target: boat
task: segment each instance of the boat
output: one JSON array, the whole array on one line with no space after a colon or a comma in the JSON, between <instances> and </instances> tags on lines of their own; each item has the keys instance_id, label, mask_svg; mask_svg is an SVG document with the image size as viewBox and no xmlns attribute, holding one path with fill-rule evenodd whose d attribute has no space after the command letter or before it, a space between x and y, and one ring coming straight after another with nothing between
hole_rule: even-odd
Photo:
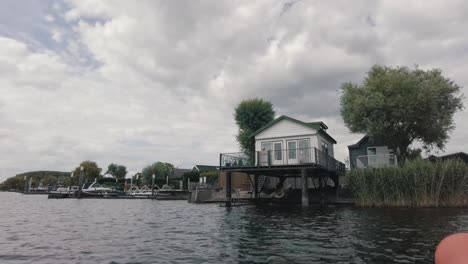
<instances>
[{"instance_id":1,"label":"boat","mask_svg":"<svg viewBox=\"0 0 468 264\"><path fill-rule=\"evenodd\" d=\"M108 197L120 195L118 191L110 188L104 187L103 187L98 183L95 181L93 182L88 182L83 184L82 189L82 195L85 196L99 196Z\"/></svg>"}]
</instances>

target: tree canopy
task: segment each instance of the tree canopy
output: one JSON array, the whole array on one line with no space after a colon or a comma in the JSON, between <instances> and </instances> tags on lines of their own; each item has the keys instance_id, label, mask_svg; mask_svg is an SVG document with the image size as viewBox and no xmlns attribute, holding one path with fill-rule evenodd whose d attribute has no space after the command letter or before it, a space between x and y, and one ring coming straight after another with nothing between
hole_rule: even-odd
<instances>
[{"instance_id":1,"label":"tree canopy","mask_svg":"<svg viewBox=\"0 0 468 264\"><path fill-rule=\"evenodd\" d=\"M32 172L27 172L19 174L13 177L8 178L4 182L0 184L0 190L23 190L25 182L24 178L25 176L28 183L30 177L32 178L31 183L31 187L35 187L42 186L44 187L49 186L55 186L57 183L57 179L63 183L69 180L70 176L70 172L50 171L30 171Z\"/></svg>"},{"instance_id":2,"label":"tree canopy","mask_svg":"<svg viewBox=\"0 0 468 264\"><path fill-rule=\"evenodd\" d=\"M73 180L73 184L78 184L79 180L80 172L80 167L83 166L84 168L84 173L83 182L90 182L95 180L93 179L99 178L101 177L101 173L102 169L98 167L97 163L93 161L85 161L81 162L79 166L75 168L74 172L73 173L74 177Z\"/></svg>"},{"instance_id":3,"label":"tree canopy","mask_svg":"<svg viewBox=\"0 0 468 264\"><path fill-rule=\"evenodd\" d=\"M379 138L394 149L399 151L399 157L404 159L409 158L412 151L409 146L416 141L421 143L424 149L428 150L436 148L443 149L449 138L449 134L455 127L453 119L453 114L463 108L462 101L463 97L460 93L460 87L451 80L443 76L440 69L420 70L417 66L413 69L403 66L394 68L376 65L371 68L362 84L357 84L349 82L342 84L341 107L341 115L350 131L356 133L364 133L374 138Z\"/></svg>"},{"instance_id":4,"label":"tree canopy","mask_svg":"<svg viewBox=\"0 0 468 264\"><path fill-rule=\"evenodd\" d=\"M127 172L126 166L122 165L119 165L112 163L108 166L107 172L104 174L109 174L118 179L125 179Z\"/></svg>"},{"instance_id":5,"label":"tree canopy","mask_svg":"<svg viewBox=\"0 0 468 264\"><path fill-rule=\"evenodd\" d=\"M155 174L155 177L159 179L161 178L165 179L167 175L168 176L169 176L173 174L174 167L171 163L163 162L158 161L149 166L145 167L142 171L142 175L143 181L146 184L151 184L152 179L152 175Z\"/></svg>"},{"instance_id":6,"label":"tree canopy","mask_svg":"<svg viewBox=\"0 0 468 264\"><path fill-rule=\"evenodd\" d=\"M275 112L271 103L271 102L261 99L256 98L242 101L235 109L234 117L239 130L236 138L240 146L242 151L251 157L253 157L253 153L255 152L255 142L251 135L256 131L270 122L274 119Z\"/></svg>"}]
</instances>

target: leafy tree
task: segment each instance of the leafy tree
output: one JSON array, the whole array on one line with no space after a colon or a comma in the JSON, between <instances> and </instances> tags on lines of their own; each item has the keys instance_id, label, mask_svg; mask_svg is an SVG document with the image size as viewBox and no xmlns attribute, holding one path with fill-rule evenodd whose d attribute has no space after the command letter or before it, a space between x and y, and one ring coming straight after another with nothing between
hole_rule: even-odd
<instances>
[{"instance_id":1,"label":"leafy tree","mask_svg":"<svg viewBox=\"0 0 468 264\"><path fill-rule=\"evenodd\" d=\"M200 177L206 177L206 179L207 183L211 184L215 183L218 179L219 173L218 171L206 171L204 172L200 172Z\"/></svg>"},{"instance_id":2,"label":"leafy tree","mask_svg":"<svg viewBox=\"0 0 468 264\"><path fill-rule=\"evenodd\" d=\"M66 187L65 182L69 182L70 178L70 172L50 171L33 171L29 172L25 172L9 178L2 183L0 187L1 190L18 190L23 191L25 182L24 179L25 175L27 183L31 177L31 187L33 188L39 186L40 183L43 186L55 186L57 183L57 177Z\"/></svg>"},{"instance_id":3,"label":"leafy tree","mask_svg":"<svg viewBox=\"0 0 468 264\"><path fill-rule=\"evenodd\" d=\"M368 134L372 137L381 139L398 152L401 161L411 157L413 153L418 154L420 150L411 150L410 145L415 141L420 142L427 151L434 148L443 149L449 138L449 134L454 128L453 114L463 108L462 100L463 96L459 94L461 88L451 80L443 76L441 70L433 69L425 71L418 68L399 67L393 68L375 65L371 69L361 85L348 82L342 85L341 106L341 115L351 132Z\"/></svg>"},{"instance_id":4,"label":"leafy tree","mask_svg":"<svg viewBox=\"0 0 468 264\"><path fill-rule=\"evenodd\" d=\"M152 175L155 174L155 177L159 179L165 179L167 175L168 176L172 175L173 173L174 167L172 164L164 162L160 162L158 161L149 166L145 167L142 171L143 182L148 185L149 184L151 184L152 180Z\"/></svg>"},{"instance_id":5,"label":"leafy tree","mask_svg":"<svg viewBox=\"0 0 468 264\"><path fill-rule=\"evenodd\" d=\"M49 176L46 177L40 181L40 185L42 185L44 187L52 186L56 186L57 182L57 177L49 175Z\"/></svg>"},{"instance_id":6,"label":"leafy tree","mask_svg":"<svg viewBox=\"0 0 468 264\"><path fill-rule=\"evenodd\" d=\"M84 168L84 172L83 183L86 182L94 181L94 179L99 178L101 177L101 173L102 169L98 167L97 163L92 161L87 160L89 161L84 161L80 163L80 166L76 167L73 174L74 174L73 181L74 184L78 184L80 175L80 167L83 166Z\"/></svg>"},{"instance_id":7,"label":"leafy tree","mask_svg":"<svg viewBox=\"0 0 468 264\"><path fill-rule=\"evenodd\" d=\"M126 166L114 164L113 163L109 165L108 164L108 169L106 173L104 174L109 174L113 176L115 178L120 179L118 180L125 179L127 172Z\"/></svg>"},{"instance_id":8,"label":"leafy tree","mask_svg":"<svg viewBox=\"0 0 468 264\"><path fill-rule=\"evenodd\" d=\"M274 119L275 112L271 103L271 102L256 98L242 101L235 109L234 117L239 129L238 134L236 138L239 143L241 150L245 153L250 157L254 157L255 147L255 142L251 135L256 131L270 122Z\"/></svg>"}]
</instances>

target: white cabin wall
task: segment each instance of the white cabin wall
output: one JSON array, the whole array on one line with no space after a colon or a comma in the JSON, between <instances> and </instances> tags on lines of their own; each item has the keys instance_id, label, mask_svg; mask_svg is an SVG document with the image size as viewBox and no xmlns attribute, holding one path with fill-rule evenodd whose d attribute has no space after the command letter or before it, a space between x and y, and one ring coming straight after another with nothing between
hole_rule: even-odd
<instances>
[{"instance_id":1,"label":"white cabin wall","mask_svg":"<svg viewBox=\"0 0 468 264\"><path fill-rule=\"evenodd\" d=\"M281 138L293 136L309 135L314 134L317 132L315 129L304 126L291 121L286 119L284 119L263 131L255 136L256 141L260 139L273 138Z\"/></svg>"},{"instance_id":2,"label":"white cabin wall","mask_svg":"<svg viewBox=\"0 0 468 264\"><path fill-rule=\"evenodd\" d=\"M328 148L329 156L334 157L334 144L330 141L324 137L319 134L317 134L317 138L316 142L318 147L317 148L317 149L322 150L321 147L321 141L323 141L328 144Z\"/></svg>"}]
</instances>

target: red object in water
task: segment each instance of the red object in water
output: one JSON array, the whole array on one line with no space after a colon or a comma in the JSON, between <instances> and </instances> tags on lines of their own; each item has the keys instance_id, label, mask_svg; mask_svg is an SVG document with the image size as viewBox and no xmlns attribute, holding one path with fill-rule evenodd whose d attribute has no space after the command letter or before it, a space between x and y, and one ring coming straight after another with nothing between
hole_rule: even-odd
<instances>
[{"instance_id":1,"label":"red object in water","mask_svg":"<svg viewBox=\"0 0 468 264\"><path fill-rule=\"evenodd\" d=\"M441 241L437 247L435 254L435 264L468 264L468 233L458 233L449 236L445 238Z\"/></svg>"}]
</instances>

